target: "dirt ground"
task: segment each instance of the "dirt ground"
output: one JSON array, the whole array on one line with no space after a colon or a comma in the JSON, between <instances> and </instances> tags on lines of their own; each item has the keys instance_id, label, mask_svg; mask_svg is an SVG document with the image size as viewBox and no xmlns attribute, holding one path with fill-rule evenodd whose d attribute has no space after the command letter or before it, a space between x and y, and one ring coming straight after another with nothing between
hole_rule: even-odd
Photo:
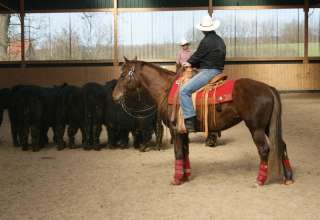
<instances>
[{"instance_id":1,"label":"dirt ground","mask_svg":"<svg viewBox=\"0 0 320 220\"><path fill-rule=\"evenodd\" d=\"M0 130L1 141L0 148L0 220L50 219L134 219L138 220L145 219L247 219L309 219L320 219L320 150L319 146L320 122L320 94L282 94L284 135L294 172L295 184L288 186L274 183L261 187L255 186L255 180L258 169L258 154L248 131L243 123L223 132L219 147L213 148L205 147L203 134L191 135L190 157L192 169L192 180L180 186L169 185L173 172L174 155L172 146L168 143L169 131L165 135L165 150L142 153L133 149L121 150L106 149L99 152L93 151L87 152L80 149L57 151L53 146L36 153L22 151L12 146L7 116ZM102 141L106 141L105 131L102 135Z\"/></svg>"}]
</instances>

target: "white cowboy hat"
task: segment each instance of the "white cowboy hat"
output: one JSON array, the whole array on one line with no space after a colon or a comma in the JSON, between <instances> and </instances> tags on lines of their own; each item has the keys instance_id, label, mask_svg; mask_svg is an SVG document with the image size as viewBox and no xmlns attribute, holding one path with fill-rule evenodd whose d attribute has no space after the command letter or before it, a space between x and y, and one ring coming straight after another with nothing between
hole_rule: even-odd
<instances>
[{"instance_id":1,"label":"white cowboy hat","mask_svg":"<svg viewBox=\"0 0 320 220\"><path fill-rule=\"evenodd\" d=\"M199 29L201 31L212 31L217 29L220 25L220 21L216 19L212 19L209 15L205 15L207 16L202 17L201 22L198 26L197 24L197 29Z\"/></svg>"},{"instance_id":2,"label":"white cowboy hat","mask_svg":"<svg viewBox=\"0 0 320 220\"><path fill-rule=\"evenodd\" d=\"M182 38L180 42L180 46L183 46L187 44L190 44L190 42L184 38Z\"/></svg>"}]
</instances>

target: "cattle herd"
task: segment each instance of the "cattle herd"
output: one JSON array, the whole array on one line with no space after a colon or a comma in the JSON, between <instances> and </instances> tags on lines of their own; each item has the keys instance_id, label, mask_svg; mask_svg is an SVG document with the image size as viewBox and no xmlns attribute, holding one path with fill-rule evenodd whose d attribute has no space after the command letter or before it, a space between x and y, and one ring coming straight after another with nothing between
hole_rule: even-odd
<instances>
[{"instance_id":1,"label":"cattle herd","mask_svg":"<svg viewBox=\"0 0 320 220\"><path fill-rule=\"evenodd\" d=\"M51 128L54 134L51 142L55 144L58 150L62 150L66 147L75 148L75 136L80 128L82 139L82 143L80 146L87 150L99 150L106 146L113 148L128 148L129 134L132 134L134 147L143 150L148 146L153 134L156 134L157 140L155 146L159 150L162 141L163 127L161 122L156 115L151 113L146 117L133 117L125 112L120 104L113 102L112 97L112 92L118 80L112 80L107 82L103 85L95 83L88 83L81 87L65 84L58 86L50 87L43 87L31 85L18 85L9 89L7 88L0 90L0 126L3 118L3 111L7 109L10 121L12 138L14 146L20 147L24 150L32 149L34 151L38 151L46 146L50 141L48 138L48 130ZM132 108L140 102L152 106L152 100L145 93L126 98L126 105ZM102 126L105 126L108 134L108 141L107 145L101 144L99 138L102 130ZM66 129L68 140L66 143L64 136Z\"/></svg>"}]
</instances>

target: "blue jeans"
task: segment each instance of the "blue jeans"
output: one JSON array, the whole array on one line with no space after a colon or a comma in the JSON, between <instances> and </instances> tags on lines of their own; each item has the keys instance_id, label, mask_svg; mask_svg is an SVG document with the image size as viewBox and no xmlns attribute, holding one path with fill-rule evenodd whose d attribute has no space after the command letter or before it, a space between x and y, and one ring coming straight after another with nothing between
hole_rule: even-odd
<instances>
[{"instance_id":1,"label":"blue jeans","mask_svg":"<svg viewBox=\"0 0 320 220\"><path fill-rule=\"evenodd\" d=\"M180 88L180 104L183 112L184 118L185 119L190 118L196 116L196 113L193 107L192 98L192 93L199 89L208 83L213 77L221 72L221 70L217 69L201 69L199 73L194 76L184 85Z\"/></svg>"}]
</instances>

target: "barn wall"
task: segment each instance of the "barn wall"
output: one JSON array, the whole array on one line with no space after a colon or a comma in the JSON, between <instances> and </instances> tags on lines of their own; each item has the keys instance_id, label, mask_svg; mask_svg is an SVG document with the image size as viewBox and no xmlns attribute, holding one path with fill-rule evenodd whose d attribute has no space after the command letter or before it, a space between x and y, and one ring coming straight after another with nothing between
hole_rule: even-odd
<instances>
[{"instance_id":1,"label":"barn wall","mask_svg":"<svg viewBox=\"0 0 320 220\"><path fill-rule=\"evenodd\" d=\"M53 85L57 85L65 82L76 85L82 85L90 81L98 82L102 83L106 81L110 80L119 76L119 68L110 67L39 67L22 69L18 68L0 68L0 87L9 87L18 84L33 84L46 86ZM314 63L307 66L300 64L230 64L226 66L225 72L232 78L246 77L265 82L281 90L320 90L320 64ZM173 66L164 66L173 69Z\"/></svg>"},{"instance_id":2,"label":"barn wall","mask_svg":"<svg viewBox=\"0 0 320 220\"><path fill-rule=\"evenodd\" d=\"M225 66L225 71L229 76L229 78L237 79L238 78L250 78L264 82L273 86L280 90L320 90L320 64L310 64L306 65L302 64L230 64Z\"/></svg>"},{"instance_id":3,"label":"barn wall","mask_svg":"<svg viewBox=\"0 0 320 220\"><path fill-rule=\"evenodd\" d=\"M32 84L45 86L58 85L66 82L70 84L77 85L82 85L88 82L97 82L102 83L109 80L113 79L115 75L119 70L118 68L110 67L42 67L38 67L34 68L28 68L24 69L18 68L4 68L0 69L0 87L9 87L18 84Z\"/></svg>"}]
</instances>

